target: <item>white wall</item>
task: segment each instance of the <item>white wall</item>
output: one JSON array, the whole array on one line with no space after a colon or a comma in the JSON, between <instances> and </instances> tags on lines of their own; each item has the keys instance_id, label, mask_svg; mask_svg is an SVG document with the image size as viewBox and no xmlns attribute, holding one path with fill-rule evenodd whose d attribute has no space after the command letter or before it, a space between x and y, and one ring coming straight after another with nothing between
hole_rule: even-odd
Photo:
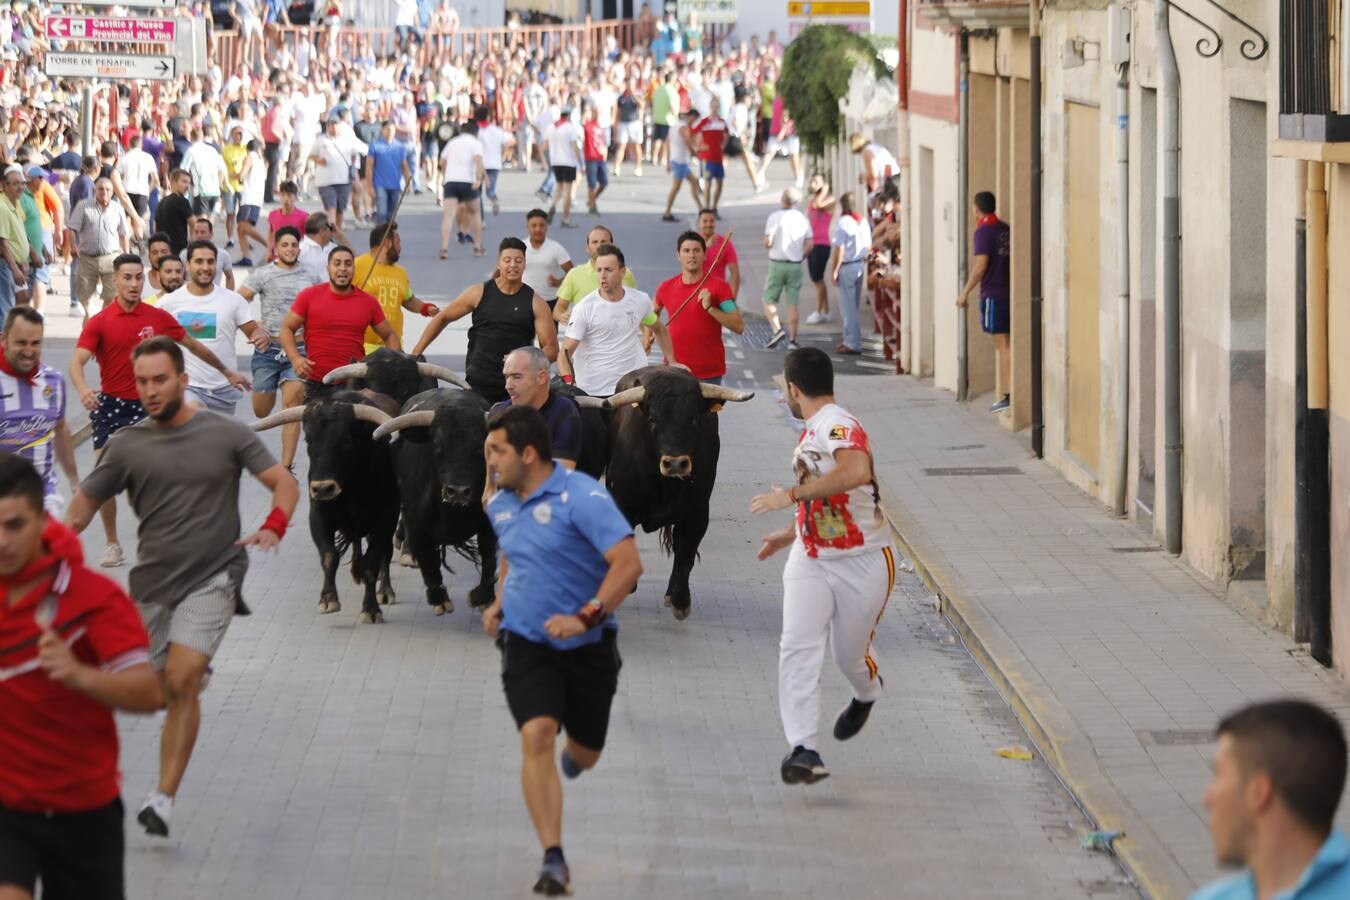
<instances>
[{"instance_id":1,"label":"white wall","mask_svg":"<svg viewBox=\"0 0 1350 900\"><path fill-rule=\"evenodd\" d=\"M758 34L763 40L771 29L776 31L780 40L787 41L790 21L787 15L787 0L739 0L739 18L737 36L748 40L751 35ZM896 37L899 31L898 24L899 7L898 0L872 0L872 33ZM657 9L657 4L653 1L653 11Z\"/></svg>"}]
</instances>

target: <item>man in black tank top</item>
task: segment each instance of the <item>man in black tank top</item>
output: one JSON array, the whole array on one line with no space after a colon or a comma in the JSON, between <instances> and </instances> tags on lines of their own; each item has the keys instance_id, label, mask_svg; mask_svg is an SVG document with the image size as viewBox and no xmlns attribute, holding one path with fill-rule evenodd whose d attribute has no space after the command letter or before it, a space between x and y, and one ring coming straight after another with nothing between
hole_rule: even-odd
<instances>
[{"instance_id":1,"label":"man in black tank top","mask_svg":"<svg viewBox=\"0 0 1350 900\"><path fill-rule=\"evenodd\" d=\"M448 324L468 315L472 316L466 365L466 379L475 392L493 404L507 399L503 370L504 357L516 348L529 345L536 340L550 361L556 360L558 348L555 324L546 301L536 296L531 288L523 283L526 247L520 238L506 237L499 246L496 277L468 288L433 318L413 349L413 355L421 355Z\"/></svg>"}]
</instances>

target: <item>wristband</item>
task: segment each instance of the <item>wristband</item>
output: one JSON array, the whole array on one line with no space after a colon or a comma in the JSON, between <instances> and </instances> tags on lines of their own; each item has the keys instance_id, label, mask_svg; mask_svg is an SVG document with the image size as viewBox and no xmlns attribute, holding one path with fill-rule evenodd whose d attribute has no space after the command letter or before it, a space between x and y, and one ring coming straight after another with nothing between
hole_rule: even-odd
<instances>
[{"instance_id":1,"label":"wristband","mask_svg":"<svg viewBox=\"0 0 1350 900\"><path fill-rule=\"evenodd\" d=\"M791 502L798 503L803 502L797 497L796 492L796 486L792 486L788 491L788 495Z\"/></svg>"},{"instance_id":2,"label":"wristband","mask_svg":"<svg viewBox=\"0 0 1350 900\"><path fill-rule=\"evenodd\" d=\"M559 376L563 382L567 384L573 384L574 380L574 376L570 374L563 374Z\"/></svg>"},{"instance_id":3,"label":"wristband","mask_svg":"<svg viewBox=\"0 0 1350 900\"><path fill-rule=\"evenodd\" d=\"M423 303L420 309L420 314L425 317L432 317L438 314L439 311L437 307L429 303Z\"/></svg>"},{"instance_id":4,"label":"wristband","mask_svg":"<svg viewBox=\"0 0 1350 900\"><path fill-rule=\"evenodd\" d=\"M593 598L576 614L578 618L588 630L596 627L602 623L607 615L603 605L598 598Z\"/></svg>"},{"instance_id":5,"label":"wristband","mask_svg":"<svg viewBox=\"0 0 1350 900\"><path fill-rule=\"evenodd\" d=\"M279 507L275 507L271 511L259 530L272 530L277 536L278 540L283 538L287 528L288 522L288 517L284 511Z\"/></svg>"}]
</instances>

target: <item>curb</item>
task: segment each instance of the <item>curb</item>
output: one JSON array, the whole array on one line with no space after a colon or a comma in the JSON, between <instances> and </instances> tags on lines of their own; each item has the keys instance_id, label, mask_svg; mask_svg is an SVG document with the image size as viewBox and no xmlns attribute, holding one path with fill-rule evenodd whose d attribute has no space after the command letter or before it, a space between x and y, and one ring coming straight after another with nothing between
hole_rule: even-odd
<instances>
[{"instance_id":1,"label":"curb","mask_svg":"<svg viewBox=\"0 0 1350 900\"><path fill-rule=\"evenodd\" d=\"M954 573L933 558L940 556L921 541L922 528L906 516L898 497L880 483L885 514L897 542L923 582L939 599L941 612L959 634L966 647L1014 711L1035 746L1097 830L1124 832L1113 845L1113 851L1144 896L1161 900L1182 900L1194 890L1190 879L1143 816L1120 793L1099 764L1092 743L1029 660L980 603L964 598L954 586Z\"/></svg>"}]
</instances>

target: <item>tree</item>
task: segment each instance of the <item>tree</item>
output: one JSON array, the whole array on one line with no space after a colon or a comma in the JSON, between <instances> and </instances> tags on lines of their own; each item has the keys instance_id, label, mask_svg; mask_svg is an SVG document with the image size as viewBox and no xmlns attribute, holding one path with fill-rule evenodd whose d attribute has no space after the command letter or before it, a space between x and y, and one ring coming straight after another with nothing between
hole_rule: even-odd
<instances>
[{"instance_id":1,"label":"tree","mask_svg":"<svg viewBox=\"0 0 1350 900\"><path fill-rule=\"evenodd\" d=\"M807 153L812 156L823 156L826 147L838 141L841 123L838 101L847 94L851 75L858 64L871 65L878 79L892 77L893 73L880 56L871 41L838 25L811 25L804 29L786 48L777 90L796 125L796 131Z\"/></svg>"}]
</instances>

